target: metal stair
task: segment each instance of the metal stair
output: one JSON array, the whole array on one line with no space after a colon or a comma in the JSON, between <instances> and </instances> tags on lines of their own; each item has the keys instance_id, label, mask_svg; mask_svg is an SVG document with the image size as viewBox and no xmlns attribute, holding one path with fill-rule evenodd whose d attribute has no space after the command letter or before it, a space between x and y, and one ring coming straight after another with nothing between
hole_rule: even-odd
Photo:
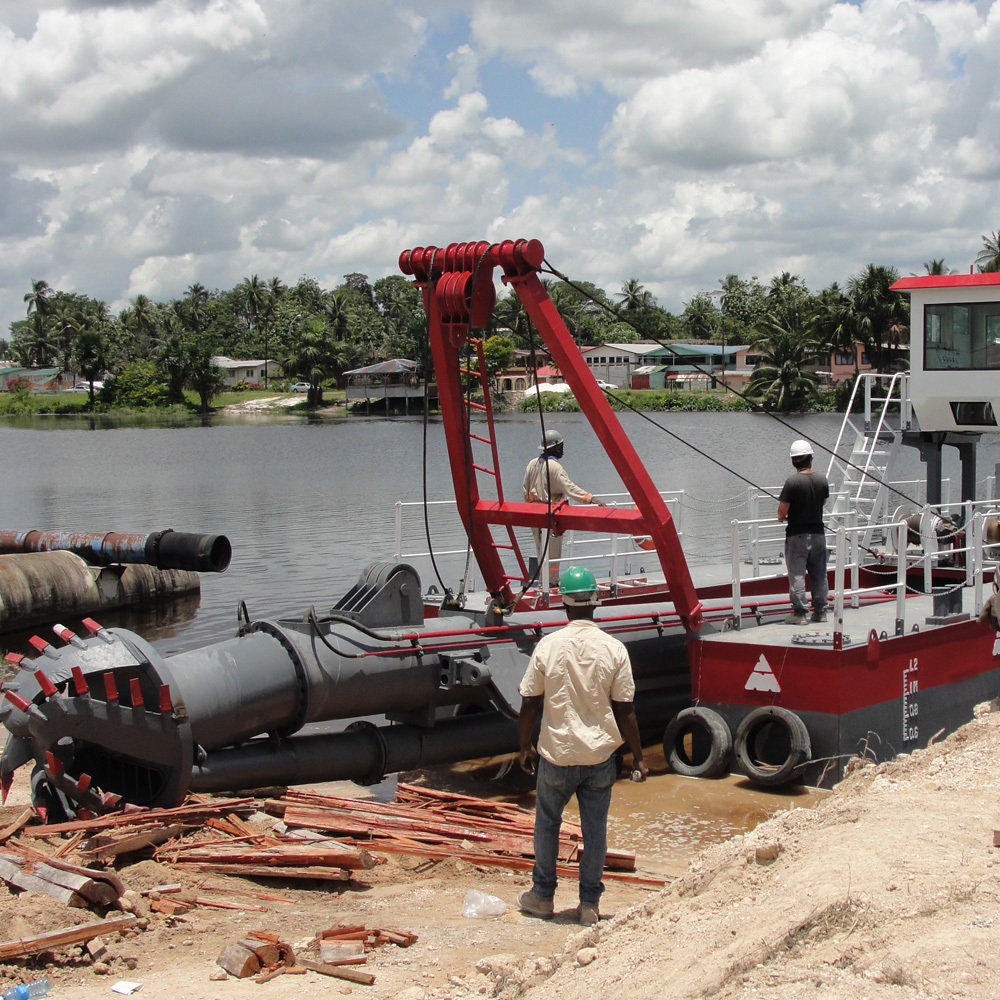
<instances>
[{"instance_id":1,"label":"metal stair","mask_svg":"<svg viewBox=\"0 0 1000 1000\"><path fill-rule=\"evenodd\" d=\"M895 462L901 448L903 432L912 428L912 408L909 395L909 377L907 373L888 374L868 373L858 378L835 445L832 452L827 474L832 492L840 494L834 506L835 511L855 510L858 526L870 528L861 541L863 545L870 546L872 526L890 519L890 490L886 484L892 479ZM863 393L864 407L858 406L859 393Z\"/></svg>"}]
</instances>

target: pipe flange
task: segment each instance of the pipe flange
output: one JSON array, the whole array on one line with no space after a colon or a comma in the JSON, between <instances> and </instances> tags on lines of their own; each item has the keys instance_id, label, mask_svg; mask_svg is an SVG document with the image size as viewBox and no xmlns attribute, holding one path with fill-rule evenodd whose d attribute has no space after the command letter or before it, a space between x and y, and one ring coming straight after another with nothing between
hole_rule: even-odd
<instances>
[{"instance_id":1,"label":"pipe flange","mask_svg":"<svg viewBox=\"0 0 1000 1000\"><path fill-rule=\"evenodd\" d=\"M345 731L364 731L372 737L378 756L377 766L367 775L362 778L354 779L356 783L365 786L372 786L382 781L386 774L386 768L388 760L388 748L384 736L377 725L367 720L356 720L345 727Z\"/></svg>"},{"instance_id":2,"label":"pipe flange","mask_svg":"<svg viewBox=\"0 0 1000 1000\"><path fill-rule=\"evenodd\" d=\"M297 710L294 718L286 725L277 730L278 735L284 738L296 734L305 724L309 715L309 685L306 668L296 648L281 629L265 619L248 624L246 633L262 632L277 640L288 655L294 669L299 696Z\"/></svg>"}]
</instances>

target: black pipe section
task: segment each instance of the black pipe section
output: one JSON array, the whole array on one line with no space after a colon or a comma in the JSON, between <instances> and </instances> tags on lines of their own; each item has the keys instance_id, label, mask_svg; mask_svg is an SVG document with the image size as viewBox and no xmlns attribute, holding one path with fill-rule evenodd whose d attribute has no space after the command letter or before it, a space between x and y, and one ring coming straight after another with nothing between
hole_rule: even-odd
<instances>
[{"instance_id":1,"label":"black pipe section","mask_svg":"<svg viewBox=\"0 0 1000 1000\"><path fill-rule=\"evenodd\" d=\"M0 530L0 554L52 551L71 551L93 565L109 565L119 563L147 564L156 568L202 572L224 572L232 560L232 545L225 535L208 535L165 530L149 534L22 531Z\"/></svg>"}]
</instances>

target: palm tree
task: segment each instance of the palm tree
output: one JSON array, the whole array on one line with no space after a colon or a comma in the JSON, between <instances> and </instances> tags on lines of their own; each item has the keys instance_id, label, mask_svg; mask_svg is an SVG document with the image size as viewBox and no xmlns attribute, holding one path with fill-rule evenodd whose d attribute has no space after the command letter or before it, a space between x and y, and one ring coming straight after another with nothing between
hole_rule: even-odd
<instances>
[{"instance_id":1,"label":"palm tree","mask_svg":"<svg viewBox=\"0 0 1000 1000\"><path fill-rule=\"evenodd\" d=\"M977 256L976 263L981 272L994 272L1000 270L1000 230L987 235L982 236L983 248Z\"/></svg>"},{"instance_id":2,"label":"palm tree","mask_svg":"<svg viewBox=\"0 0 1000 1000\"><path fill-rule=\"evenodd\" d=\"M236 290L246 326L249 335L255 333L258 328L260 317L267 304L268 292L266 284L259 279L258 275L254 274L250 277L245 279L237 286Z\"/></svg>"},{"instance_id":3,"label":"palm tree","mask_svg":"<svg viewBox=\"0 0 1000 1000\"><path fill-rule=\"evenodd\" d=\"M73 366L89 383L89 403L92 408L94 401L94 383L108 368L109 346L107 338L100 324L93 323L84 325L73 340L71 354Z\"/></svg>"},{"instance_id":4,"label":"palm tree","mask_svg":"<svg viewBox=\"0 0 1000 1000\"><path fill-rule=\"evenodd\" d=\"M924 266L926 275L949 275L953 273L950 269L946 268L944 259L932 259L928 262L924 262Z\"/></svg>"},{"instance_id":5,"label":"palm tree","mask_svg":"<svg viewBox=\"0 0 1000 1000\"><path fill-rule=\"evenodd\" d=\"M134 298L131 313L131 320L134 326L137 337L137 351L142 356L148 356L151 348L157 339L159 316L157 308L146 295L140 294Z\"/></svg>"},{"instance_id":6,"label":"palm tree","mask_svg":"<svg viewBox=\"0 0 1000 1000\"><path fill-rule=\"evenodd\" d=\"M48 314L52 290L48 283L41 279L31 279L31 291L25 294L23 298L27 306L26 311L29 316L35 313L45 316Z\"/></svg>"},{"instance_id":7,"label":"palm tree","mask_svg":"<svg viewBox=\"0 0 1000 1000\"><path fill-rule=\"evenodd\" d=\"M319 382L336 372L338 361L338 346L333 338L331 329L324 316L315 314L306 319L294 333L281 360L282 367L286 374L295 372L305 377L311 383L307 398L307 405L311 407L322 403L322 389Z\"/></svg>"},{"instance_id":8,"label":"palm tree","mask_svg":"<svg viewBox=\"0 0 1000 1000\"><path fill-rule=\"evenodd\" d=\"M799 409L818 395L819 376L805 367L815 361L823 346L811 324L803 331L791 328L772 320L767 322L764 331L755 338L753 345L762 356L747 386L747 394L760 400L765 409L773 409L785 412Z\"/></svg>"},{"instance_id":9,"label":"palm tree","mask_svg":"<svg viewBox=\"0 0 1000 1000\"><path fill-rule=\"evenodd\" d=\"M858 274L849 279L847 289L853 308L855 328L858 338L865 346L875 371L880 372L886 371L887 351L898 346L908 331L909 316L908 304L903 295L889 289L899 279L899 272L892 266L869 264Z\"/></svg>"},{"instance_id":10,"label":"palm tree","mask_svg":"<svg viewBox=\"0 0 1000 1000\"><path fill-rule=\"evenodd\" d=\"M58 346L64 368L70 368L70 356L74 339L86 326L86 317L76 308L71 300L61 300L52 308L50 316L50 327L52 331L53 340Z\"/></svg>"},{"instance_id":11,"label":"palm tree","mask_svg":"<svg viewBox=\"0 0 1000 1000\"><path fill-rule=\"evenodd\" d=\"M713 339L720 328L722 318L718 308L708 293L700 292L687 303L681 318L687 336L695 339L708 340Z\"/></svg>"}]
</instances>

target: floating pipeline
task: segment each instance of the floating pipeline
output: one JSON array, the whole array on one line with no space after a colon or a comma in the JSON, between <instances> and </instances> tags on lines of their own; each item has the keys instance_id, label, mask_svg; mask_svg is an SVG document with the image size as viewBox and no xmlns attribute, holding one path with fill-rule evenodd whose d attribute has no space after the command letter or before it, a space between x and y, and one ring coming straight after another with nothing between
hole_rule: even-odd
<instances>
[{"instance_id":1,"label":"floating pipeline","mask_svg":"<svg viewBox=\"0 0 1000 1000\"><path fill-rule=\"evenodd\" d=\"M168 597L200 590L200 578L196 572L177 569L161 569L142 564L93 567L71 551L42 551L15 555L0 555L0 632L8 632L51 622L58 618L78 618L108 609L145 604Z\"/></svg>"},{"instance_id":2,"label":"floating pipeline","mask_svg":"<svg viewBox=\"0 0 1000 1000\"><path fill-rule=\"evenodd\" d=\"M148 534L0 530L0 633L51 622L55 618L75 618L109 609L150 603L167 597L200 591L199 572L224 572L230 564L233 549L227 536L177 532L169 529Z\"/></svg>"},{"instance_id":3,"label":"floating pipeline","mask_svg":"<svg viewBox=\"0 0 1000 1000\"><path fill-rule=\"evenodd\" d=\"M92 565L143 564L162 569L171 569L195 572L224 572L229 566L232 555L231 543L226 536L189 533L168 529L150 534L134 533L103 533L0 530L0 554L58 551L71 551Z\"/></svg>"}]
</instances>

